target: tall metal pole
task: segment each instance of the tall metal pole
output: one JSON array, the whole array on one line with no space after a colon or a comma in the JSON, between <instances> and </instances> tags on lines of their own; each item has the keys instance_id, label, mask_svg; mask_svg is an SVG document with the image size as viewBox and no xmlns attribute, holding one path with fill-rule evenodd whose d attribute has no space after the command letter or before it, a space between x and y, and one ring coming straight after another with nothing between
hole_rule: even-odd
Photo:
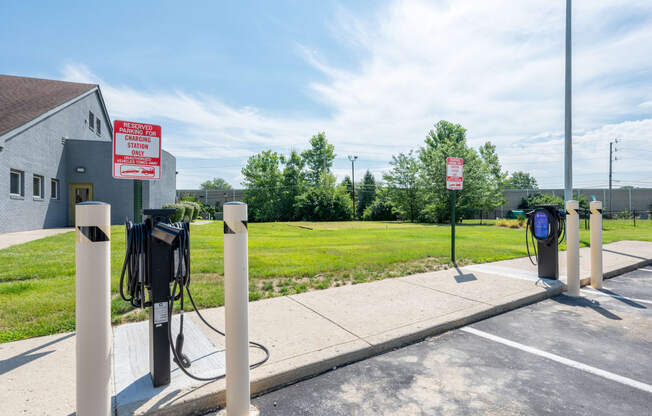
<instances>
[{"instance_id":1,"label":"tall metal pole","mask_svg":"<svg viewBox=\"0 0 652 416\"><path fill-rule=\"evenodd\" d=\"M134 182L134 223L140 223L142 220L142 199L143 201L142 194L142 180L137 180L137 178Z\"/></svg>"},{"instance_id":2,"label":"tall metal pole","mask_svg":"<svg viewBox=\"0 0 652 416\"><path fill-rule=\"evenodd\" d=\"M610 146L609 167L609 216L613 215L612 214L612 171L613 149L613 142L610 142Z\"/></svg>"},{"instance_id":3,"label":"tall metal pole","mask_svg":"<svg viewBox=\"0 0 652 416\"><path fill-rule=\"evenodd\" d=\"M456 264L455 257L455 222L456 216L455 212L456 198L456 194L455 189L451 190L452 195L451 208L451 260L454 265Z\"/></svg>"},{"instance_id":4,"label":"tall metal pole","mask_svg":"<svg viewBox=\"0 0 652 416\"><path fill-rule=\"evenodd\" d=\"M358 157L359 156L350 156L349 154L348 158L351 162L352 166L352 196L353 210L353 214L354 218L357 218L356 212L355 197L355 183L354 168L354 164Z\"/></svg>"},{"instance_id":5,"label":"tall metal pole","mask_svg":"<svg viewBox=\"0 0 652 416\"><path fill-rule=\"evenodd\" d=\"M572 10L571 0L566 0L566 20L565 59L565 190L564 195L566 201L572 200L572 111L572 98L571 79L572 73L571 69L572 59L571 46L572 48L571 35L571 8Z\"/></svg>"}]
</instances>

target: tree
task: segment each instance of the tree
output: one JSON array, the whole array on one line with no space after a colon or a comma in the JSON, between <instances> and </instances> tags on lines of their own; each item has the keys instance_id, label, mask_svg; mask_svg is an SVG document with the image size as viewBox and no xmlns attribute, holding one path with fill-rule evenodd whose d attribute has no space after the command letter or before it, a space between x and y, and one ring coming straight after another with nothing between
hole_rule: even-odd
<instances>
[{"instance_id":1,"label":"tree","mask_svg":"<svg viewBox=\"0 0 652 416\"><path fill-rule=\"evenodd\" d=\"M487 142L479 148L479 151L482 163L483 175L483 182L481 188L481 195L478 202L478 207L481 211L490 211L502 205L506 202L503 196L503 187L507 174L502 172L500 163L496 151L496 147L491 142Z\"/></svg>"},{"instance_id":2,"label":"tree","mask_svg":"<svg viewBox=\"0 0 652 416\"><path fill-rule=\"evenodd\" d=\"M268 150L249 157L246 166L241 170L244 177L242 184L246 187L245 200L248 204L249 218L252 221L277 221L281 213L281 200L280 193L283 177L279 169L281 158L278 153Z\"/></svg>"},{"instance_id":3,"label":"tree","mask_svg":"<svg viewBox=\"0 0 652 416\"><path fill-rule=\"evenodd\" d=\"M524 189L533 190L538 189L538 185L536 179L530 174L526 172L522 171L517 171L512 173L510 177L505 181L504 187L507 189Z\"/></svg>"},{"instance_id":4,"label":"tree","mask_svg":"<svg viewBox=\"0 0 652 416\"><path fill-rule=\"evenodd\" d=\"M340 185L340 186L344 188L349 196L349 198L353 198L353 185L351 179L347 174L342 181Z\"/></svg>"},{"instance_id":5,"label":"tree","mask_svg":"<svg viewBox=\"0 0 652 416\"><path fill-rule=\"evenodd\" d=\"M543 194L539 192L530 194L527 198L522 198L521 202L518 206L519 209L532 209L540 205L555 205L560 209L564 209L564 201L561 197L549 194Z\"/></svg>"},{"instance_id":6,"label":"tree","mask_svg":"<svg viewBox=\"0 0 652 416\"><path fill-rule=\"evenodd\" d=\"M232 186L223 179L221 178L214 178L203 182L200 186L202 190L231 190Z\"/></svg>"},{"instance_id":7,"label":"tree","mask_svg":"<svg viewBox=\"0 0 652 416\"><path fill-rule=\"evenodd\" d=\"M459 125L442 120L434 125L434 129L430 130L425 140L425 146L420 149L419 156L421 169L420 176L424 191L425 206L421 214L421 220L429 222L442 222L450 220L451 196L451 191L446 188L446 157L462 157L464 162L464 177L463 190L456 191L456 220L473 215L477 210L484 191L487 169L483 168L483 161L475 150L468 146L466 140L466 129Z\"/></svg>"},{"instance_id":8,"label":"tree","mask_svg":"<svg viewBox=\"0 0 652 416\"><path fill-rule=\"evenodd\" d=\"M306 166L308 170L307 175L307 180L310 185L317 186L323 177L322 173L329 173L335 157L334 150L334 146L328 143L324 132L321 132L311 137L310 142L311 148L305 151L301 154Z\"/></svg>"},{"instance_id":9,"label":"tree","mask_svg":"<svg viewBox=\"0 0 652 416\"><path fill-rule=\"evenodd\" d=\"M386 189L378 189L375 200L368 206L365 209L361 218L366 221L391 221L396 220L397 216L393 205L390 200L388 190Z\"/></svg>"},{"instance_id":10,"label":"tree","mask_svg":"<svg viewBox=\"0 0 652 416\"><path fill-rule=\"evenodd\" d=\"M357 204L358 217L361 219L365 210L376 198L376 185L374 177L368 169L363 178L362 184L359 190L358 194L359 196Z\"/></svg>"},{"instance_id":11,"label":"tree","mask_svg":"<svg viewBox=\"0 0 652 416\"><path fill-rule=\"evenodd\" d=\"M292 151L290 155L285 162L285 166L283 172L283 188L281 193L282 197L281 208L281 220L291 221L296 219L295 205L297 197L305 191L305 182L304 161L296 151Z\"/></svg>"},{"instance_id":12,"label":"tree","mask_svg":"<svg viewBox=\"0 0 652 416\"><path fill-rule=\"evenodd\" d=\"M296 210L299 219L307 221L326 221L349 220L352 218L353 212L350 199L344 188L340 186L336 186L336 180L334 176L326 173L324 173L317 186L310 187L302 194L297 197Z\"/></svg>"},{"instance_id":13,"label":"tree","mask_svg":"<svg viewBox=\"0 0 652 416\"><path fill-rule=\"evenodd\" d=\"M384 179L387 183L390 201L403 218L408 218L411 222L415 221L420 211L421 205L419 174L420 166L417 159L411 150L407 155L403 153L393 156L390 165L390 171L384 175Z\"/></svg>"}]
</instances>

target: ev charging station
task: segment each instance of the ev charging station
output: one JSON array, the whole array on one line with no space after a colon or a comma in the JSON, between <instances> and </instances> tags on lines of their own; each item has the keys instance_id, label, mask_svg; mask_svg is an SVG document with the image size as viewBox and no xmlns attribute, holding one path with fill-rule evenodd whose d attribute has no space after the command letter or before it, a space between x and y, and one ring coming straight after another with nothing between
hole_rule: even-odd
<instances>
[{"instance_id":1,"label":"ev charging station","mask_svg":"<svg viewBox=\"0 0 652 416\"><path fill-rule=\"evenodd\" d=\"M171 354L180 371L198 381L210 381L226 378L227 393L226 414L230 416L243 416L258 413L250 403L250 370L264 364L270 357L269 351L264 345L248 340L248 235L247 204L236 202L224 205L224 249L226 334L206 321L196 306L190 288L190 226L189 221L173 223L169 218L176 211L163 209L143 210L144 221L140 223L126 222L126 252L120 278L120 296L135 308L149 309L149 367L153 387L163 386L171 383ZM76 205L76 415L112 415L112 352L110 258L110 204L92 201ZM212 330L226 338L226 373L210 377L199 377L190 373L192 362L183 352L184 303L186 296L199 319ZM173 342L171 322L176 301L179 302L179 332ZM262 350L266 357L249 365L249 351L252 347ZM149 125L127 123L139 127ZM160 127L157 136L160 144ZM137 158L130 162L137 164Z\"/></svg>"},{"instance_id":2,"label":"ev charging station","mask_svg":"<svg viewBox=\"0 0 652 416\"><path fill-rule=\"evenodd\" d=\"M224 378L224 373L211 377L198 377L189 370L193 362L183 353L184 340L184 306L186 296L198 318L211 329L226 338L226 376L228 385L231 378L246 380L246 390L247 410L249 406L249 369L262 365L269 357L269 351L260 344L248 341L247 334L248 279L246 225L246 206L244 205L244 219L239 228L234 226L228 229L245 230L245 238L238 240L237 247L232 247L232 237L225 224L225 283L226 334L207 322L195 304L190 287L190 222L171 223L170 217L175 211L170 209L143 210L144 222L138 225L128 221L126 225L126 254L120 280L120 293L122 298L136 308L149 308L149 361L153 387L168 385L171 379L170 355L181 371L191 378L201 381L211 381ZM263 350L267 356L249 367L248 352L249 346ZM171 322L176 301L179 306L179 332L173 338ZM229 296L233 285L241 287L236 297ZM244 383L238 383L238 390L244 390ZM227 407L229 404L229 388L227 387ZM244 362L244 366L232 362Z\"/></svg>"},{"instance_id":3,"label":"ev charging station","mask_svg":"<svg viewBox=\"0 0 652 416\"><path fill-rule=\"evenodd\" d=\"M528 219L526 225L526 245L530 261L534 264L538 266L538 277L554 280L559 280L559 258L558 247L560 243L564 239L565 225L565 213L552 205L537 206L533 211L528 213ZM530 251L530 243L533 247L534 259Z\"/></svg>"}]
</instances>

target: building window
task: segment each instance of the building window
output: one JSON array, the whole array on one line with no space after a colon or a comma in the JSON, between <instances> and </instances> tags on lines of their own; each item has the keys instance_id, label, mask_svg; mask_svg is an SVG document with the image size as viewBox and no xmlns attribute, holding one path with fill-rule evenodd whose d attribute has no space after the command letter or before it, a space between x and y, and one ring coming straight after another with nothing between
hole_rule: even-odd
<instances>
[{"instance_id":1,"label":"building window","mask_svg":"<svg viewBox=\"0 0 652 416\"><path fill-rule=\"evenodd\" d=\"M51 199L55 199L58 200L59 198L59 180L55 179L51 179Z\"/></svg>"},{"instance_id":2,"label":"building window","mask_svg":"<svg viewBox=\"0 0 652 416\"><path fill-rule=\"evenodd\" d=\"M24 172L12 169L10 171L10 195L14 196L23 197L24 195Z\"/></svg>"},{"instance_id":3,"label":"building window","mask_svg":"<svg viewBox=\"0 0 652 416\"><path fill-rule=\"evenodd\" d=\"M88 121L89 128L92 132L94 130L95 124L95 119L94 114L90 111L89 110Z\"/></svg>"},{"instance_id":4,"label":"building window","mask_svg":"<svg viewBox=\"0 0 652 416\"><path fill-rule=\"evenodd\" d=\"M99 137L101 134L101 122L99 118L96 118L96 133Z\"/></svg>"},{"instance_id":5,"label":"building window","mask_svg":"<svg viewBox=\"0 0 652 416\"><path fill-rule=\"evenodd\" d=\"M43 199L43 195L44 191L43 186L43 177L39 175L34 175L33 178L33 197L36 199Z\"/></svg>"}]
</instances>

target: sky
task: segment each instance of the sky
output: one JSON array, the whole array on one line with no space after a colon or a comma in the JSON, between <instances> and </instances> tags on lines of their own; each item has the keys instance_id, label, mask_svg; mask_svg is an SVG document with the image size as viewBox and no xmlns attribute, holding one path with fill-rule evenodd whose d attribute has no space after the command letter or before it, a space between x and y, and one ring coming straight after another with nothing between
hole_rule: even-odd
<instances>
[{"instance_id":1,"label":"sky","mask_svg":"<svg viewBox=\"0 0 652 416\"><path fill-rule=\"evenodd\" d=\"M564 104L564 47L565 1L535 0L520 3L508 0L404 1L242 1L236 2L120 1L12 2L0 0L0 73L100 84L111 118L161 124L163 147L177 157L177 189L193 189L211 177L222 177L235 187L241 187L241 169L250 155L269 149L285 154L306 149L311 136L323 130L335 149L334 173L341 179L352 171L347 155L357 155L356 180L368 169L380 180L393 155L423 146L425 136L436 122L443 119L465 126L470 146L477 148L488 140L496 145L504 171L524 170L534 175L541 187L563 188ZM652 6L650 0L574 0L573 5L573 177L575 189L608 186L609 142L617 139L613 170L614 186L652 187Z\"/></svg>"}]
</instances>

